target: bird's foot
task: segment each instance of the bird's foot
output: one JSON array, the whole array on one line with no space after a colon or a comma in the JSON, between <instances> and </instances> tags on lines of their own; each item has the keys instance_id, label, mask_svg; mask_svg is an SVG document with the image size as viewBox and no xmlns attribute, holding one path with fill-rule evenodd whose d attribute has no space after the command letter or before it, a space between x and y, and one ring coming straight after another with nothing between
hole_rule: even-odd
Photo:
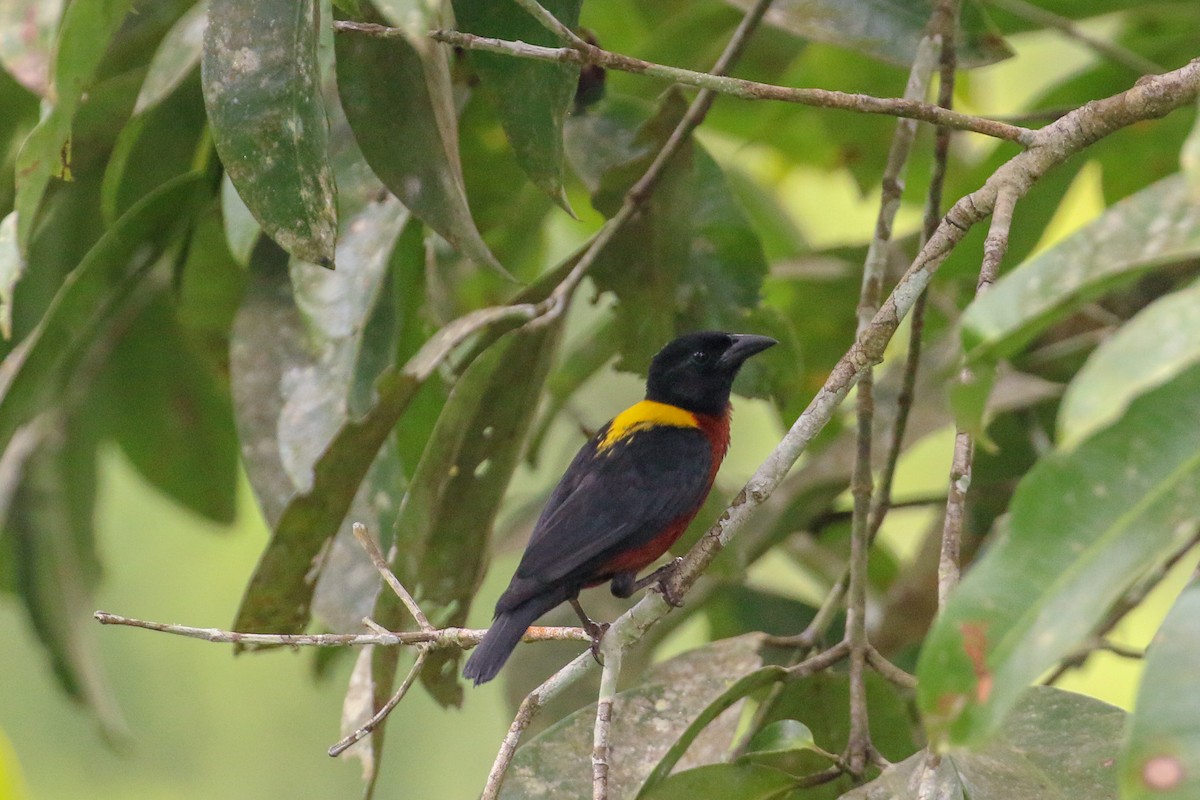
<instances>
[{"instance_id":1,"label":"bird's foot","mask_svg":"<svg viewBox=\"0 0 1200 800\"><path fill-rule=\"evenodd\" d=\"M600 651L601 642L610 625L609 623L599 623L589 620L589 623L583 627L584 631L591 637L590 651L597 664L603 666L603 661Z\"/></svg>"},{"instance_id":2,"label":"bird's foot","mask_svg":"<svg viewBox=\"0 0 1200 800\"><path fill-rule=\"evenodd\" d=\"M591 639L590 649L594 659L602 666L603 662L600 653L600 646L603 636L610 627L610 623L599 623L593 620L587 615L576 597L569 600L570 604L576 612L580 620L582 629Z\"/></svg>"},{"instance_id":3,"label":"bird's foot","mask_svg":"<svg viewBox=\"0 0 1200 800\"><path fill-rule=\"evenodd\" d=\"M683 607L683 598L675 592L671 582L683 564L683 558L678 556L643 580L656 583L655 587L669 605L675 608Z\"/></svg>"}]
</instances>

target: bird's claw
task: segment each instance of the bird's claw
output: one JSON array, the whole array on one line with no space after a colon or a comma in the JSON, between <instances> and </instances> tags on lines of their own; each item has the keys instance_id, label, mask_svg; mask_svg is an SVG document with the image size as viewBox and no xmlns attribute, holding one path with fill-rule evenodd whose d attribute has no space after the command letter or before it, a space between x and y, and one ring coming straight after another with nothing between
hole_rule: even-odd
<instances>
[{"instance_id":1,"label":"bird's claw","mask_svg":"<svg viewBox=\"0 0 1200 800\"><path fill-rule=\"evenodd\" d=\"M683 598L677 594L671 582L682 566L683 558L677 557L660 569L656 588L670 606L677 608L684 607Z\"/></svg>"},{"instance_id":2,"label":"bird's claw","mask_svg":"<svg viewBox=\"0 0 1200 800\"><path fill-rule=\"evenodd\" d=\"M604 635L610 627L610 623L597 623L593 621L589 624L584 626L584 631L591 637L590 651L597 664L603 666L603 660L601 656L600 649L601 642Z\"/></svg>"}]
</instances>

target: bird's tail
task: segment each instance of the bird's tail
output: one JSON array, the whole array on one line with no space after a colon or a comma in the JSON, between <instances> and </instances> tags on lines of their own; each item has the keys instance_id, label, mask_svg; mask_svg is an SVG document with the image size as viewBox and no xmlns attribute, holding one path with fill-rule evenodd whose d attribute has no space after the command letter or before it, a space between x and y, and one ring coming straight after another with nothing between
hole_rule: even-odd
<instances>
[{"instance_id":1,"label":"bird's tail","mask_svg":"<svg viewBox=\"0 0 1200 800\"><path fill-rule=\"evenodd\" d=\"M477 686L494 678L508 659L530 625L546 612L568 598L568 594L556 594L536 596L513 608L497 614L491 626L464 666L463 675Z\"/></svg>"}]
</instances>

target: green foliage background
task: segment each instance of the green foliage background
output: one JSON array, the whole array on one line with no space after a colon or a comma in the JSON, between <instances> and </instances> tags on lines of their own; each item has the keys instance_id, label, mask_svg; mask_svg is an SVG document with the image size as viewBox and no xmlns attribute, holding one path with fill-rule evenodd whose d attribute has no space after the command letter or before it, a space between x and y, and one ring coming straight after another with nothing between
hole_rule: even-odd
<instances>
[{"instance_id":1,"label":"green foliage background","mask_svg":"<svg viewBox=\"0 0 1200 800\"><path fill-rule=\"evenodd\" d=\"M609 73L599 102L575 104L576 69L482 53L451 54L424 34L451 21L470 32L551 45L555 40L513 4L268 0L0 2L0 439L7 465L0 481L0 634L5 638L0 737L0 798L342 796L360 791L357 765L330 760L352 657L269 652L234 660L218 645L94 625L91 610L246 631L356 630L364 613L396 629L408 624L345 535L350 519L401 545L395 569L438 625L485 625L538 506L582 437L636 397L649 356L678 331L709 327L770 333L782 341L739 383L733 450L690 544L771 449L852 341L859 281L894 119L808 107L721 99L640 214L599 257L564 321L536 331L502 321L448 347L449 322L489 306L543 300L663 144L692 94L634 74ZM922 681L915 705L881 680L870 689L877 747L900 762L930 739L955 747L959 773L987 786L986 763L1016 764L1016 787L1039 771L1013 754L1034 748L1053 761L1052 737L1117 768L1069 764L1055 786L1097 797L1146 797L1139 770L1165 737L1200 774L1200 707L1177 688L1199 651L1188 588L1138 686L1139 665L1101 653L1058 685L1144 712L1134 718L1074 695L1025 689L1082 643L1114 602L1197 534L1200 331L1195 281L1200 250L1200 142L1192 109L1120 131L1048 175L1018 207L1003 280L971 304L984 231L975 229L941 269L932 289L925 360L896 496L923 502L890 516L871 564L873 640ZM713 567L705 597L666 619L626 664L630 703L653 697L664 674L678 687L672 737L733 677L759 663L730 638L752 630L793 633L805 625L846 559L847 416L833 423L756 522ZM525 646L498 683L463 694L456 656L439 657L390 721L377 796L458 797L477 793L517 700L579 648ZM971 114L1036 116L1031 124L1130 87L1140 74L997 2L964 6L957 107ZM735 73L762 82L899 96L929 2L779 3ZM665 799L737 784L745 797L834 798L850 784L794 792L795 777L821 766L797 720L829 751L845 742L845 676L837 671L786 691L747 760L677 774L647 792ZM559 19L589 28L606 50L705 71L738 22L740 1L546 2ZM967 547L988 552L931 633L929 612L888 599L904 586L933 590L920 547L942 501L955 416L984 435L972 487ZM1193 2L1038 3L1167 71L1195 58L1200 11ZM586 686L547 711L522 761L569 794L587 774L587 755L554 748L588 725ZM929 130L922 130L910 165L888 282L911 258L931 165ZM945 196L951 201L979 186L1016 147L957 133ZM1193 552L1113 635L1143 647L1177 599L1197 558ZM946 390L963 358L995 384L992 403ZM391 23L404 32L389 41L331 29L332 18ZM974 629L991 637L986 698L966 639ZM898 337L881 371L880 399L891 400L904 347ZM407 656L386 650L371 665L382 695ZM317 586L304 581L311 560L340 529ZM587 604L608 619L625 607L598 591ZM734 731L714 728L706 762L718 760ZM913 759L878 779L899 792ZM717 647L677 663L668 657L726 637Z\"/></svg>"}]
</instances>

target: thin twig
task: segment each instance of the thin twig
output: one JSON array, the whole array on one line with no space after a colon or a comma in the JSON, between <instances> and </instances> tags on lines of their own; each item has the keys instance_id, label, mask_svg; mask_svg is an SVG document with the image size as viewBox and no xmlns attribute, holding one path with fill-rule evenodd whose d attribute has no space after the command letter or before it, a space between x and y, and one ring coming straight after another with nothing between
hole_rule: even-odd
<instances>
[{"instance_id":1,"label":"thin twig","mask_svg":"<svg viewBox=\"0 0 1200 800\"><path fill-rule=\"evenodd\" d=\"M584 652L553 675L532 691L524 698L503 740L486 781L480 800L496 800L502 787L504 779L522 737L536 715L543 707L590 670L595 663L590 652Z\"/></svg>"},{"instance_id":2,"label":"thin twig","mask_svg":"<svg viewBox=\"0 0 1200 800\"><path fill-rule=\"evenodd\" d=\"M1040 26L1055 29L1068 38L1075 40L1109 60L1127 67L1139 75L1160 73L1164 71L1160 65L1118 44L1093 36L1069 19L1046 10L1023 0L985 0L989 4L1030 21Z\"/></svg>"},{"instance_id":3,"label":"thin twig","mask_svg":"<svg viewBox=\"0 0 1200 800\"><path fill-rule=\"evenodd\" d=\"M517 4L538 21L541 25L554 34L563 42L578 49L588 47L587 43L535 0L516 0Z\"/></svg>"},{"instance_id":4,"label":"thin twig","mask_svg":"<svg viewBox=\"0 0 1200 800\"><path fill-rule=\"evenodd\" d=\"M965 519L965 498L971 482L974 451L974 441L970 431L960 427L956 431L938 571L938 590L939 608L944 608L950 593L957 584L960 576L960 552ZM984 247L984 252L975 297L980 297L988 291L995 281L1008 244L1012 218L1016 202L1015 192L1001 190L998 196ZM974 380L973 370L966 365L960 373L960 382L967 385Z\"/></svg>"},{"instance_id":5,"label":"thin twig","mask_svg":"<svg viewBox=\"0 0 1200 800\"><path fill-rule=\"evenodd\" d=\"M600 682L594 728L592 760L593 770L593 800L608 800L611 745L610 738L614 704L622 659L622 647L613 639L608 643L602 642L601 651L604 662Z\"/></svg>"},{"instance_id":6,"label":"thin twig","mask_svg":"<svg viewBox=\"0 0 1200 800\"><path fill-rule=\"evenodd\" d=\"M369 556L373 564L385 582L403 603L423 631L432 631L434 628L412 596L395 575L388 565L387 561L364 524L356 522L352 526L353 534L360 545Z\"/></svg>"},{"instance_id":7,"label":"thin twig","mask_svg":"<svg viewBox=\"0 0 1200 800\"><path fill-rule=\"evenodd\" d=\"M867 648L867 664L886 679L898 686L905 689L915 689L917 685L917 680L915 676L898 667L881 654L874 646Z\"/></svg>"},{"instance_id":8,"label":"thin twig","mask_svg":"<svg viewBox=\"0 0 1200 800\"><path fill-rule=\"evenodd\" d=\"M869 646L866 631L866 590L873 493L872 454L875 414L873 370L869 365L862 373L858 383L856 398L857 440L851 487L853 506L847 599L846 640L850 648L850 729L846 758L849 771L856 776L861 776L871 749L865 679L865 653ZM873 237L865 260L857 314L857 331L860 335L869 328L879 308L885 269L895 216L900 206L906 170L917 128L915 120L901 119L896 124L882 181L882 194ZM924 101L937 58L937 38L931 33L922 38L907 81L904 100Z\"/></svg>"},{"instance_id":9,"label":"thin twig","mask_svg":"<svg viewBox=\"0 0 1200 800\"><path fill-rule=\"evenodd\" d=\"M1026 128L947 110L928 103L811 88L786 87L662 65L607 51L589 44L584 51L573 47L552 48L449 30L434 30L428 35L435 40L455 47L505 54L515 57L560 63L588 64L640 74L748 100L772 100L811 106L909 118L1027 145L1034 141L1036 132ZM336 30L384 38L405 36L404 30L376 24L338 20L333 23Z\"/></svg>"},{"instance_id":10,"label":"thin twig","mask_svg":"<svg viewBox=\"0 0 1200 800\"><path fill-rule=\"evenodd\" d=\"M429 644L418 646L417 657L401 685L387 702L366 722L353 732L329 748L328 753L332 758L340 755L356 743L371 733L391 712L407 693L418 676L431 649Z\"/></svg>"},{"instance_id":11,"label":"thin twig","mask_svg":"<svg viewBox=\"0 0 1200 800\"><path fill-rule=\"evenodd\" d=\"M468 649L477 645L486 633L486 629L447 628L417 631L389 632L365 634L276 634L250 633L163 623L131 618L97 610L93 616L100 624L134 627L217 643L295 647L310 646L320 647L378 645L390 646L405 645L428 645L429 649ZM528 642L549 641L570 641L591 642L591 637L579 627L545 627L535 626L528 629L522 641Z\"/></svg>"}]
</instances>

